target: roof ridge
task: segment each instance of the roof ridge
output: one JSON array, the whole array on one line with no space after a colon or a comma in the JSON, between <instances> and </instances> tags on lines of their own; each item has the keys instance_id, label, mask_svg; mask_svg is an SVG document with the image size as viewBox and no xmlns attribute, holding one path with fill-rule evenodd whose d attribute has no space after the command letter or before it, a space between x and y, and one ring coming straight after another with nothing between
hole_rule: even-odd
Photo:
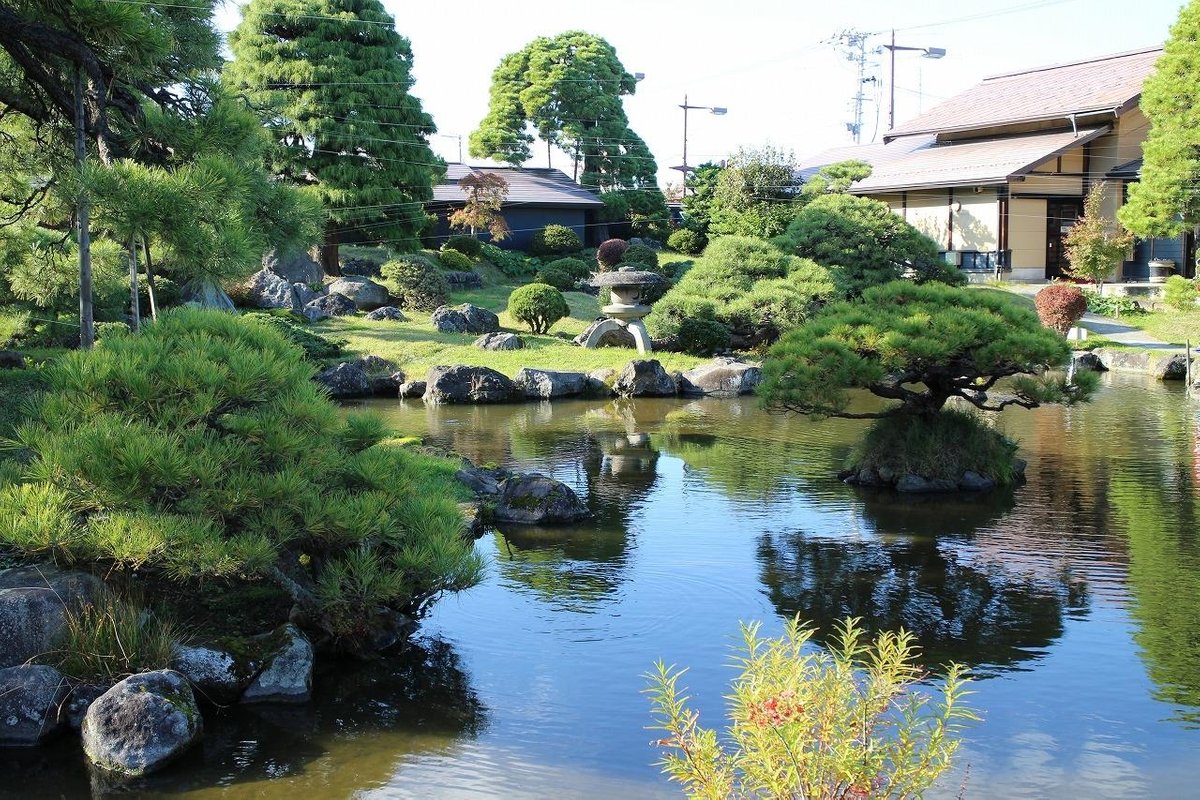
<instances>
[{"instance_id":1,"label":"roof ridge","mask_svg":"<svg viewBox=\"0 0 1200 800\"><path fill-rule=\"evenodd\" d=\"M1152 52L1162 52L1164 48L1163 44L1134 50L1092 57L1070 62L1064 62L1005 73L1000 73L984 77L982 82L1028 75L1040 72L1045 72L1064 68L1113 60L1146 54Z\"/></svg>"}]
</instances>

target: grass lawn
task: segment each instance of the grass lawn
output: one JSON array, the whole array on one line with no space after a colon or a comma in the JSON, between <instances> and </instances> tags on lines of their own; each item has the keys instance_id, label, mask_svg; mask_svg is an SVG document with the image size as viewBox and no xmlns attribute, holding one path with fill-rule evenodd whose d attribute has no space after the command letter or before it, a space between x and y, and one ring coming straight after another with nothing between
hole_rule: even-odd
<instances>
[{"instance_id":1,"label":"grass lawn","mask_svg":"<svg viewBox=\"0 0 1200 800\"><path fill-rule=\"evenodd\" d=\"M1183 311L1167 308L1145 314L1125 317L1122 322L1140 328L1161 341L1182 346L1189 338L1194 348L1200 344L1200 307L1193 310Z\"/></svg>"},{"instance_id":2,"label":"grass lawn","mask_svg":"<svg viewBox=\"0 0 1200 800\"><path fill-rule=\"evenodd\" d=\"M428 313L404 310L409 322L372 322L361 316L331 318L315 324L312 328L319 333L347 340L349 350L357 354L373 354L394 360L412 379L421 379L428 368L435 365L459 365L488 366L511 377L522 367L529 367L586 372L605 367L620 369L631 359L639 357L635 350L620 348L583 349L569 341L600 315L597 297L578 292L563 293L572 314L554 324L549 335L533 335L506 312L508 295L517 287L497 285L452 293L450 302L457 304L469 302L496 312L503 330L519 333L525 342L525 349L513 351L486 351L473 346L476 335L439 333L433 327ZM709 360L676 353L656 353L652 357L657 358L668 371L688 369Z\"/></svg>"}]
</instances>

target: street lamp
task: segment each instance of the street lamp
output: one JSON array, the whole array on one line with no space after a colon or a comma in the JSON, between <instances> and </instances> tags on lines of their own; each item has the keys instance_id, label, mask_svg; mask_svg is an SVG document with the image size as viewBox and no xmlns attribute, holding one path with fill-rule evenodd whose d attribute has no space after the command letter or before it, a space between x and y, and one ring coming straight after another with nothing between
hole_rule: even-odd
<instances>
[{"instance_id":1,"label":"street lamp","mask_svg":"<svg viewBox=\"0 0 1200 800\"><path fill-rule=\"evenodd\" d=\"M891 36L891 43L882 45L882 49L887 49L890 53L889 86L889 106L888 131L894 129L894 117L895 85L894 81L895 67L895 51L916 51L921 52L923 58L940 59L946 55L946 49L935 47L916 47L895 45L895 33L893 29Z\"/></svg>"},{"instance_id":2,"label":"street lamp","mask_svg":"<svg viewBox=\"0 0 1200 800\"><path fill-rule=\"evenodd\" d=\"M693 109L701 109L709 111L712 115L725 115L728 109L724 107L711 107L689 104L687 95L685 95L684 103L679 106L683 111L684 116L683 127L683 161L682 165L671 168L681 171L683 175L685 187L686 187L686 177L692 168L688 165L687 158L688 116L688 112Z\"/></svg>"}]
</instances>

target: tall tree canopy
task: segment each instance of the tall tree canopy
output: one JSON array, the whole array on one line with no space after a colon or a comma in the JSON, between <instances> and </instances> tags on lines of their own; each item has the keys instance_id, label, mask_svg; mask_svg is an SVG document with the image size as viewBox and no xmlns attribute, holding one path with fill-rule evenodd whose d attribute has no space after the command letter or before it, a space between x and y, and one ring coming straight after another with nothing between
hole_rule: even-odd
<instances>
[{"instance_id":1,"label":"tall tree canopy","mask_svg":"<svg viewBox=\"0 0 1200 800\"><path fill-rule=\"evenodd\" d=\"M1139 236L1174 236L1200 223L1200 193L1195 192L1200 173L1200 99L1197 95L1200 77L1200 0L1193 0L1183 8L1152 74L1144 83L1140 106L1151 124L1143 149L1142 179L1129 187L1129 202L1118 212L1122 223Z\"/></svg>"},{"instance_id":2,"label":"tall tree canopy","mask_svg":"<svg viewBox=\"0 0 1200 800\"><path fill-rule=\"evenodd\" d=\"M337 273L337 241L391 242L402 249L418 247L418 234L427 222L423 204L432 198L432 187L445 170L428 145L427 137L437 128L412 93L412 53L409 41L395 31L393 18L377 0L251 0L229 42L235 59L226 68L227 80L267 112L267 124L279 143L270 167L278 174L314 188L328 211L324 265L327 271Z\"/></svg>"},{"instance_id":3,"label":"tall tree canopy","mask_svg":"<svg viewBox=\"0 0 1200 800\"><path fill-rule=\"evenodd\" d=\"M531 159L532 129L549 145L553 144L575 158L579 183L602 189L655 189L657 166L645 142L630 129L621 98L636 91L636 78L623 67L612 45L600 37L581 31L569 31L554 37L538 37L520 51L505 56L493 74L488 114L470 137L470 155L519 164Z\"/></svg>"},{"instance_id":4,"label":"tall tree canopy","mask_svg":"<svg viewBox=\"0 0 1200 800\"><path fill-rule=\"evenodd\" d=\"M783 233L796 211L795 200L801 181L795 172L795 160L792 153L768 145L761 148L741 148L731 156L725 168L719 172L708 211L710 218L709 234L769 238Z\"/></svg>"}]
</instances>

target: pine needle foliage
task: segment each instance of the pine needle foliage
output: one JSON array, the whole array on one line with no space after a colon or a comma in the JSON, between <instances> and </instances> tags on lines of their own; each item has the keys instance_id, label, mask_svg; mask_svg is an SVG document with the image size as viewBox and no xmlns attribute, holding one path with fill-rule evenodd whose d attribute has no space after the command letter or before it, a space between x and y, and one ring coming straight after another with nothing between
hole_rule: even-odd
<instances>
[{"instance_id":1,"label":"pine needle foliage","mask_svg":"<svg viewBox=\"0 0 1200 800\"><path fill-rule=\"evenodd\" d=\"M1071 356L1064 338L1042 326L1034 312L1003 296L933 283L923 285L897 281L867 289L861 300L833 304L773 345L764 364L760 398L770 407L812 415L875 419L895 415L936 415L953 396L983 411L998 411L1011 405L1032 408L1046 402L1069 403L1087 399L1092 383L1081 374L1072 382L1055 373L1043 373L1044 368L1062 366ZM899 401L880 410L853 410L851 389L864 389L883 399ZM1003 398L987 397L1001 378L1024 377L1006 384Z\"/></svg>"},{"instance_id":2,"label":"pine needle foliage","mask_svg":"<svg viewBox=\"0 0 1200 800\"><path fill-rule=\"evenodd\" d=\"M724 735L700 725L699 713L692 709L680 681L685 671L661 663L647 676L656 729L667 734L655 743L666 751L659 764L671 779L681 784L689 797L723 800L733 797L804 798L808 800L853 800L920 797L951 765L964 724L979 719L965 704L968 680L961 666L950 664L937 692L919 686L925 675L917 665L913 636L905 631L881 633L870 641L854 618L842 621L828 650L816 649L810 641L816 631L797 620L789 621L782 636L772 639L761 637L759 624L742 625L743 643L732 663L739 671L728 698L730 723Z\"/></svg>"},{"instance_id":3,"label":"pine needle foliage","mask_svg":"<svg viewBox=\"0 0 1200 800\"><path fill-rule=\"evenodd\" d=\"M15 434L18 444L34 455L23 471L25 483L0 490L0 541L23 552L88 563L106 570L143 570L169 581L198 585L217 578L273 580L291 594L311 631L353 649L382 613L416 614L439 592L468 586L479 577L479 563L465 537L452 470L431 468L431 461L387 440L389 432L378 418L360 413L343 417L310 378L312 369L302 352L267 324L219 313L183 309L165 313L140 335L106 339L93 351L72 352L47 370L48 390L34 419ZM367 567L381 574L368 581ZM423 512L410 517L414 502Z\"/></svg>"}]
</instances>

